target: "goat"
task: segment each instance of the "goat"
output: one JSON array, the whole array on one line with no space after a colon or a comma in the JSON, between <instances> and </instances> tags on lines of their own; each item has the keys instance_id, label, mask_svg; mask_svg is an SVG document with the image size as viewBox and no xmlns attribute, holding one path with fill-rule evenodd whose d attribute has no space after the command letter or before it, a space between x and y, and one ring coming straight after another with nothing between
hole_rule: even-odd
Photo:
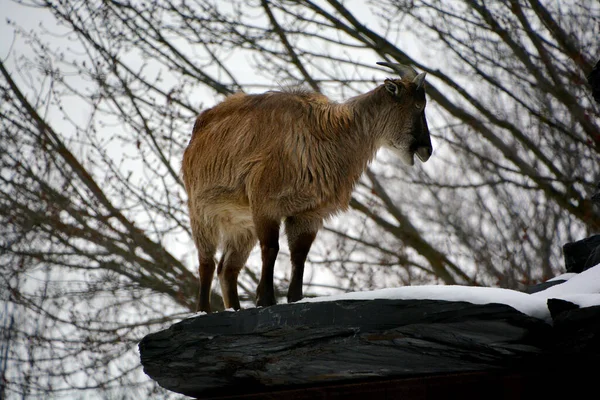
<instances>
[{"instance_id":1,"label":"goat","mask_svg":"<svg viewBox=\"0 0 600 400\"><path fill-rule=\"evenodd\" d=\"M268 92L261 94L233 94L217 105L202 112L195 122L192 137L183 155L182 174L187 195L192 235L198 251L200 286L197 311L211 312L210 297L217 247L222 244L222 253L217 272L226 308L240 309L237 287L238 276L258 239L261 248L262 270L257 290L257 307L276 304L273 282L274 267L279 248L280 223L284 220L291 256L292 273L287 296L288 303L301 300L304 265L312 244L325 219L348 208L354 186L381 146L392 148L406 165L413 165L415 153L423 163L432 155L432 146L424 111L426 103L424 84L425 72L417 74L413 68L398 64L379 62L400 75L401 79L386 79L383 84L369 92L350 99L344 103L334 103L322 94L310 92Z\"/></svg>"}]
</instances>

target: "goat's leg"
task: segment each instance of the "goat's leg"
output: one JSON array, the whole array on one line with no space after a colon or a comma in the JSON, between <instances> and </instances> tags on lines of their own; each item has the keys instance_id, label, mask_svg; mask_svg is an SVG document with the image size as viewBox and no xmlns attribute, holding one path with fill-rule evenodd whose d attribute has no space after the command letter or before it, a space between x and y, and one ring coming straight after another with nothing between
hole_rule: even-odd
<instances>
[{"instance_id":1,"label":"goat's leg","mask_svg":"<svg viewBox=\"0 0 600 400\"><path fill-rule=\"evenodd\" d=\"M322 219L308 216L295 216L293 217L288 217L285 222L285 227L290 250L292 268L290 284L289 285L287 298L289 303L301 300L303 296L303 283L304 265L309 251L318 231L322 225Z\"/></svg>"},{"instance_id":2,"label":"goat's leg","mask_svg":"<svg viewBox=\"0 0 600 400\"><path fill-rule=\"evenodd\" d=\"M260 244L262 261L262 267L261 276L257 290L257 306L265 307L276 304L274 285L273 280L275 263L279 249L279 231L280 221L271 219L261 219L255 218L255 223L256 233Z\"/></svg>"},{"instance_id":3,"label":"goat's leg","mask_svg":"<svg viewBox=\"0 0 600 400\"><path fill-rule=\"evenodd\" d=\"M225 308L232 308L237 310L241 309L238 295L237 284L239 273L244 266L253 247L256 241L253 232L248 231L243 233L232 236L225 239L224 250L217 271L223 297Z\"/></svg>"},{"instance_id":4,"label":"goat's leg","mask_svg":"<svg viewBox=\"0 0 600 400\"><path fill-rule=\"evenodd\" d=\"M212 282L214 275L215 268L214 255L199 255L199 278L200 282L197 309L198 312L202 311L203 312L211 313L210 297Z\"/></svg>"},{"instance_id":5,"label":"goat's leg","mask_svg":"<svg viewBox=\"0 0 600 400\"><path fill-rule=\"evenodd\" d=\"M191 224L193 237L198 251L199 265L199 290L198 301L196 310L211 313L210 299L212 282L214 276L215 266L214 256L215 254L218 235L217 231L209 226L203 224L199 224L196 219L192 217Z\"/></svg>"}]
</instances>

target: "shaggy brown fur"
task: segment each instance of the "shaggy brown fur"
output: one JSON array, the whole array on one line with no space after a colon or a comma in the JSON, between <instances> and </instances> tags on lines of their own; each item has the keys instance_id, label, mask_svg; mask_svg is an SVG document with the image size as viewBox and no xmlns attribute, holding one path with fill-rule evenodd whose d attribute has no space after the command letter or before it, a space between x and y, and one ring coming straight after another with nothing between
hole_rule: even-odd
<instances>
[{"instance_id":1,"label":"shaggy brown fur","mask_svg":"<svg viewBox=\"0 0 600 400\"><path fill-rule=\"evenodd\" d=\"M431 144L424 113L425 101L424 89L409 77L401 80L389 80L372 91L340 104L334 103L319 93L268 92L260 95L234 94L216 106L201 113L194 126L193 135L184 154L182 169L185 186L187 190L192 232L199 254L200 291L198 310L210 312L210 290L215 268L214 256L220 244L223 252L217 269L226 308L240 308L237 290L237 278L257 240L261 246L263 268L257 294L257 305L262 306L274 305L273 270L279 247L278 243L280 222L284 220L291 252L292 272L288 301L296 301L302 298L302 280L305 260L312 243L325 218L347 209L354 185L381 146L387 146L397 151L406 163L411 164L415 153L425 162L431 153Z\"/></svg>"}]
</instances>

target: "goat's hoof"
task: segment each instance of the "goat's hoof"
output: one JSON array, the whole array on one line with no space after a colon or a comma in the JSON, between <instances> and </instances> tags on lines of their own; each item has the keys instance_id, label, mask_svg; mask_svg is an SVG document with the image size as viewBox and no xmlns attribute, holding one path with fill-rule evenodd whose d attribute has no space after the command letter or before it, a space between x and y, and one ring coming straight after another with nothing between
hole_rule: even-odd
<instances>
[{"instance_id":1,"label":"goat's hoof","mask_svg":"<svg viewBox=\"0 0 600 400\"><path fill-rule=\"evenodd\" d=\"M259 297L257 300L257 304L256 302L257 307L266 307L274 305L276 305L276 301L274 297L272 298L264 299Z\"/></svg>"}]
</instances>

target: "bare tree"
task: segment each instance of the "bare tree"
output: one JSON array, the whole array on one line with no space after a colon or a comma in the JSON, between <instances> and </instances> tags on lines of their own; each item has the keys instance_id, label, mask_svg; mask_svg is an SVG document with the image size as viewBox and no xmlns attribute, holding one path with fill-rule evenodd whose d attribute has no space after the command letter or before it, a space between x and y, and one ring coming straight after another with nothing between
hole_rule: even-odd
<instances>
[{"instance_id":1,"label":"bare tree","mask_svg":"<svg viewBox=\"0 0 600 400\"><path fill-rule=\"evenodd\" d=\"M408 169L383 152L362 180L351 203L351 211L328 224L308 257L313 275L309 295L325 288L341 291L426 283L488 285L517 288L549 278L561 270L560 245L600 229L600 212L589 199L600 176L600 116L585 79L600 54L600 6L592 0L574 2L508 1L377 0L369 4L362 2L168 0L139 2L124 0L68 1L30 0L21 6L45 9L49 19L37 29L27 31L11 21L16 36L10 52L0 63L0 296L7 310L2 320L7 362L2 364L2 390L7 397L67 396L84 389L104 397L137 398L142 394L169 396L148 382L138 364L135 346L140 337L187 315L195 304L197 292L196 254L190 236L179 167L197 113L235 91L257 92L297 83L340 99L371 89L388 74L374 63L383 60L411 64L428 73L428 117L435 148L431 162ZM245 306L253 304L259 263L251 261L239 280ZM287 286L286 268L278 268L278 286Z\"/></svg>"}]
</instances>

